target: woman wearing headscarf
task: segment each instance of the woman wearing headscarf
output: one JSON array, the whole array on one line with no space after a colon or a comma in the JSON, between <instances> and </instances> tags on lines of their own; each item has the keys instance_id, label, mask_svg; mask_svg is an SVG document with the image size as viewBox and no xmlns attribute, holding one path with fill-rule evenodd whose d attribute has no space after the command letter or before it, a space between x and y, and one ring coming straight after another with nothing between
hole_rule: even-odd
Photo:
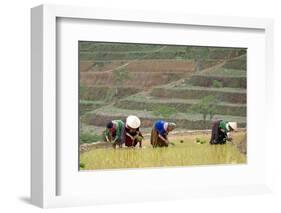
<instances>
[{"instance_id":1,"label":"woman wearing headscarf","mask_svg":"<svg viewBox=\"0 0 281 213\"><path fill-rule=\"evenodd\" d=\"M121 120L114 120L107 123L106 128L104 132L105 141L110 142L112 144L113 148L116 148L117 144L118 145L120 149L122 146L122 133L124 126L124 122Z\"/></svg>"},{"instance_id":2,"label":"woman wearing headscarf","mask_svg":"<svg viewBox=\"0 0 281 213\"><path fill-rule=\"evenodd\" d=\"M169 144L168 136L169 132L175 129L176 125L175 123L167 122L163 120L157 120L154 124L152 129L151 136L151 145L154 147L167 147Z\"/></svg>"},{"instance_id":3,"label":"woman wearing headscarf","mask_svg":"<svg viewBox=\"0 0 281 213\"><path fill-rule=\"evenodd\" d=\"M237 131L237 123L235 122L230 122L222 120L216 120L218 121L214 121L212 125L212 129L211 138L209 143L212 144L225 144L227 140L228 141L231 141L232 139L230 132L235 131Z\"/></svg>"},{"instance_id":4,"label":"woman wearing headscarf","mask_svg":"<svg viewBox=\"0 0 281 213\"><path fill-rule=\"evenodd\" d=\"M143 136L140 130L141 121L140 120L137 116L131 115L127 117L126 121L125 126L123 129L123 134L122 132L123 137L122 138L125 145L125 146L130 147L135 147L138 143L140 148L142 147L142 144Z\"/></svg>"}]
</instances>

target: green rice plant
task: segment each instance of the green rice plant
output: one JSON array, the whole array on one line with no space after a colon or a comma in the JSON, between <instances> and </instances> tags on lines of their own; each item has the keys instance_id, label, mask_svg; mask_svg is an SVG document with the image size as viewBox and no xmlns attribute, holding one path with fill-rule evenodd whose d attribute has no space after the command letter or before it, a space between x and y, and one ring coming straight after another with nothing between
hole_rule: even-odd
<instances>
[{"instance_id":1,"label":"green rice plant","mask_svg":"<svg viewBox=\"0 0 281 213\"><path fill-rule=\"evenodd\" d=\"M239 152L239 151L234 144L230 143L223 145L211 145L205 142L211 137L207 134L198 133L197 135L188 135L174 136L170 138L176 146L163 147L161 148L153 148L144 141L144 148L141 149L137 148L124 148L120 149L104 148L93 149L87 152L81 153L79 162L85 164L84 170L105 169L135 168L158 167L184 166L203 165L228 164L242 164L246 163L246 155ZM244 139L245 133L242 133L235 137L233 141L240 142L240 140ZM199 145L193 141L197 139L204 142ZM179 142L184 139L184 143Z\"/></svg>"},{"instance_id":2,"label":"green rice plant","mask_svg":"<svg viewBox=\"0 0 281 213\"><path fill-rule=\"evenodd\" d=\"M205 144L206 142L207 141L199 138L196 138L195 143L198 144Z\"/></svg>"}]
</instances>

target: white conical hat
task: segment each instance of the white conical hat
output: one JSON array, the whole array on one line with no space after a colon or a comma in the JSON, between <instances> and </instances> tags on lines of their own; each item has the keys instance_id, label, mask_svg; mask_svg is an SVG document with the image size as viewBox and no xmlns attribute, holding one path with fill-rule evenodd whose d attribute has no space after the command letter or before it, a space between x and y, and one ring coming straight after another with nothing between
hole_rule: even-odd
<instances>
[{"instance_id":1,"label":"white conical hat","mask_svg":"<svg viewBox=\"0 0 281 213\"><path fill-rule=\"evenodd\" d=\"M140 119L136 116L132 115L129 115L126 120L126 125L132 128L136 129L140 127L141 123Z\"/></svg>"},{"instance_id":2,"label":"white conical hat","mask_svg":"<svg viewBox=\"0 0 281 213\"><path fill-rule=\"evenodd\" d=\"M229 126L235 131L237 131L237 122L228 122Z\"/></svg>"}]
</instances>

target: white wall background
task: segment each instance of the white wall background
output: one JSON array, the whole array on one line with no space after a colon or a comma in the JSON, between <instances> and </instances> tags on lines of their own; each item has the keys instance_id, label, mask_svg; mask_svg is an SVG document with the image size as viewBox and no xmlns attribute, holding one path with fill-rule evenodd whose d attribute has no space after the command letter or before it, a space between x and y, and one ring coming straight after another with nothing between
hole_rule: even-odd
<instances>
[{"instance_id":1,"label":"white wall background","mask_svg":"<svg viewBox=\"0 0 281 213\"><path fill-rule=\"evenodd\" d=\"M0 158L1 162L0 179L0 212L37 212L41 210L29 204L30 150L30 8L45 3L68 4L86 6L93 6L129 9L182 12L194 14L209 14L239 16L262 17L275 18L275 82L275 88L272 92L275 98L275 121L272 128L277 137L276 142L276 148L273 152L273 165L275 169L275 193L271 195L228 197L220 199L198 199L166 202L129 204L74 208L66 210L70 212L142 212L147 211L176 212L229 212L280 212L281 208L280 202L281 198L281 174L279 153L281 141L278 130L281 126L277 121L281 119L280 112L281 106L280 102L281 98L281 63L279 59L281 55L281 17L279 1L269 0L254 1L246 0L233 0L229 1L221 0L182 0L171 0L167 1L159 0L92 0L82 0L78 1L70 0L45 1L31 0L10 0L1 2L0 11L0 74L0 92L1 96L0 113ZM48 210L46 211L59 212L63 209Z\"/></svg>"}]
</instances>

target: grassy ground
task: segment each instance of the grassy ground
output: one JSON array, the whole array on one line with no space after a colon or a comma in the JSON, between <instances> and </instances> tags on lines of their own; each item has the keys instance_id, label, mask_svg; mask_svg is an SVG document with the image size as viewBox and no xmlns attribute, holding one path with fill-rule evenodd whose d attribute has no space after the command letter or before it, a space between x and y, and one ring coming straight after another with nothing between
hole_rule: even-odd
<instances>
[{"instance_id":1,"label":"grassy ground","mask_svg":"<svg viewBox=\"0 0 281 213\"><path fill-rule=\"evenodd\" d=\"M113 150L112 148L94 148L87 152L81 153L80 158L80 162L83 166L82 170L108 169L127 168L163 167L176 166L206 165L215 164L241 164L246 163L246 156L238 151L236 147L237 144L241 143L245 136L245 132L238 132L233 135L233 143L229 143L225 145L209 145L208 141L210 137L209 133L199 133L194 133L175 135L170 135L170 141L174 143L174 146L171 145L167 148L159 148L153 149L149 143L149 138L145 138L144 145L142 149L137 148L133 149L127 148ZM196 144L197 139L207 142L203 144Z\"/></svg>"}]
</instances>

